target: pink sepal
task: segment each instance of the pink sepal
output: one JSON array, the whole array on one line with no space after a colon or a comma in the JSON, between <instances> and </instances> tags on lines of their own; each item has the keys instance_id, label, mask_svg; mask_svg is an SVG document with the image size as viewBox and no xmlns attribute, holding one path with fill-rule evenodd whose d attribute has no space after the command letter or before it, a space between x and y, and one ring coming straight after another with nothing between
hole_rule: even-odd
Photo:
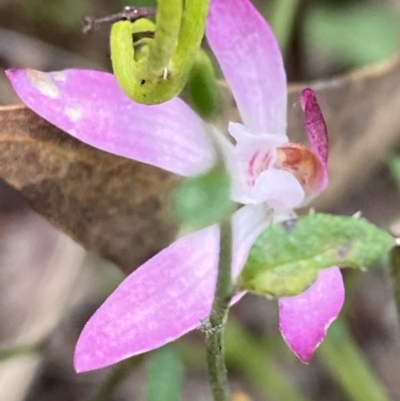
<instances>
[{"instance_id":1,"label":"pink sepal","mask_svg":"<svg viewBox=\"0 0 400 401\"><path fill-rule=\"evenodd\" d=\"M27 106L46 120L85 143L105 151L159 167L177 174L185 176L201 173L211 166L214 160L214 153L208 139L204 124L194 111L179 98L175 98L161 105L147 106L133 102L122 92L113 75L105 72L73 69L47 73L29 70L10 70L6 72L18 95Z\"/></svg>"},{"instance_id":2,"label":"pink sepal","mask_svg":"<svg viewBox=\"0 0 400 401\"><path fill-rule=\"evenodd\" d=\"M339 267L331 267L320 272L317 281L308 289L303 293L297 296L281 298L279 300L280 328L281 333L284 339L290 348L302 362L308 363L311 359L315 350L325 338L328 329L330 325L337 317L343 305L345 294L343 280Z\"/></svg>"}]
</instances>

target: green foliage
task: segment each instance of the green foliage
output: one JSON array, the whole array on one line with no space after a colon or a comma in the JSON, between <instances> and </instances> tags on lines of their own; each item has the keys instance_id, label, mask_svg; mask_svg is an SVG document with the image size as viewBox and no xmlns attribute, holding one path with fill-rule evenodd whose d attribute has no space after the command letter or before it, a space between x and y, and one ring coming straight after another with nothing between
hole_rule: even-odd
<instances>
[{"instance_id":1,"label":"green foliage","mask_svg":"<svg viewBox=\"0 0 400 401\"><path fill-rule=\"evenodd\" d=\"M310 401L312 400L299 389L297 384L287 375L277 361L282 359L282 354L278 353L279 345L275 342L269 350L266 346L264 342L259 341L250 331L245 329L241 324L230 317L227 323L226 330L226 355L227 363L234 366L236 370L240 371L252 385L256 387L264 397L265 400L288 401ZM280 343L283 340L279 339Z\"/></svg>"},{"instance_id":2,"label":"green foliage","mask_svg":"<svg viewBox=\"0 0 400 401\"><path fill-rule=\"evenodd\" d=\"M395 243L394 239L387 233L365 220L360 218L328 215L324 214L313 214L279 224L273 225L263 232L251 249L248 260L239 279L239 287L263 295L279 297L299 294L308 288L316 279L319 271L332 266L361 268L369 265L381 255L389 250Z\"/></svg>"},{"instance_id":3,"label":"green foliage","mask_svg":"<svg viewBox=\"0 0 400 401\"><path fill-rule=\"evenodd\" d=\"M331 327L327 337L321 345L317 355L323 363L325 367L330 373L332 377L348 396L348 400L355 401L388 401L390 400L382 384L377 376L373 372L362 352L360 348L354 340L346 326L342 321L338 320Z\"/></svg>"},{"instance_id":4,"label":"green foliage","mask_svg":"<svg viewBox=\"0 0 400 401\"><path fill-rule=\"evenodd\" d=\"M232 210L232 203L230 200L230 179L222 165L218 165L203 175L186 179L182 185L177 189L174 199L175 212L178 218L184 226L188 226L195 229L199 229L218 222L222 220L230 214Z\"/></svg>"},{"instance_id":5,"label":"green foliage","mask_svg":"<svg viewBox=\"0 0 400 401\"><path fill-rule=\"evenodd\" d=\"M184 375L184 367L177 352L172 344L169 344L151 353L147 373L147 401L179 401L181 398L181 394Z\"/></svg>"},{"instance_id":6,"label":"green foliage","mask_svg":"<svg viewBox=\"0 0 400 401\"><path fill-rule=\"evenodd\" d=\"M395 180L398 188L400 189L400 157L399 155L395 155L397 156L394 156L390 159L388 164L393 177Z\"/></svg>"},{"instance_id":7,"label":"green foliage","mask_svg":"<svg viewBox=\"0 0 400 401\"><path fill-rule=\"evenodd\" d=\"M58 31L69 32L73 32L80 31L82 23L82 16L89 14L91 10L89 2L80 0L61 0L57 1L49 0L32 0L21 2L21 12L27 20L37 21L43 24L51 24L57 27Z\"/></svg>"},{"instance_id":8,"label":"green foliage","mask_svg":"<svg viewBox=\"0 0 400 401\"><path fill-rule=\"evenodd\" d=\"M379 61L392 56L397 50L400 37L399 15L392 9L383 6L363 5L358 6L345 3L336 7L319 4L311 8L306 16L304 26L307 42L324 51L328 50L338 57L353 66L363 65Z\"/></svg>"},{"instance_id":9,"label":"green foliage","mask_svg":"<svg viewBox=\"0 0 400 401\"><path fill-rule=\"evenodd\" d=\"M110 37L110 46L113 72L122 89L134 101L149 105L162 103L180 94L188 79L201 44L204 33L209 6L209 0L195 0L185 3L181 0L157 0L156 25L153 37L142 43L146 48L145 57L136 58L132 41L132 35L142 30L137 28L142 25L141 20L133 21L119 21L112 26Z\"/></svg>"}]
</instances>

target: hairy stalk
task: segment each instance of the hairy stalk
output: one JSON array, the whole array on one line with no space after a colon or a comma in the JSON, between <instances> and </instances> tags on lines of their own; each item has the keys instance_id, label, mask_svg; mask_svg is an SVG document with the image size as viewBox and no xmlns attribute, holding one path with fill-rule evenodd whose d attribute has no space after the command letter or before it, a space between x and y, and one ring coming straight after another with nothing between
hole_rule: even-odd
<instances>
[{"instance_id":1,"label":"hairy stalk","mask_svg":"<svg viewBox=\"0 0 400 401\"><path fill-rule=\"evenodd\" d=\"M227 318L229 305L232 298L233 290L231 274L232 250L232 229L231 220L228 219L220 224L220 249L218 275L213 305L212 309L206 329L207 361L212 390L214 397L214 401L228 401L229 397L229 386L227 376L227 371L225 361L224 330Z\"/></svg>"}]
</instances>

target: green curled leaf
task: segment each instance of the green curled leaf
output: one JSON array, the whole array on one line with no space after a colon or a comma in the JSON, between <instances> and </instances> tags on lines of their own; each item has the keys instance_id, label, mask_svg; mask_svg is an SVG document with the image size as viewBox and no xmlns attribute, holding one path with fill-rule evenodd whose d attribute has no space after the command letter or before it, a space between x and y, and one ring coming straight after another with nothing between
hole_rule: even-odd
<instances>
[{"instance_id":1,"label":"green curled leaf","mask_svg":"<svg viewBox=\"0 0 400 401\"><path fill-rule=\"evenodd\" d=\"M110 42L111 55L113 70L117 80L124 91L131 99L139 103L148 104L159 104L179 95L186 83L200 47L204 33L210 0L159 0L158 5L155 28L148 29L140 19L134 22L126 21L121 21L114 24L111 31ZM147 38L142 43L139 58L135 51L135 46L132 40L134 34L141 33L141 28L144 33L149 30L155 34Z\"/></svg>"}]
</instances>

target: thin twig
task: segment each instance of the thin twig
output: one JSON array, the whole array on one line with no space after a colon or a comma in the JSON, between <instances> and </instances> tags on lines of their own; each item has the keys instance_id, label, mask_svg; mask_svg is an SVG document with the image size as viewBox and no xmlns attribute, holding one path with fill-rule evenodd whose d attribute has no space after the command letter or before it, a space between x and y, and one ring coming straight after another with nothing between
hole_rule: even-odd
<instances>
[{"instance_id":1,"label":"thin twig","mask_svg":"<svg viewBox=\"0 0 400 401\"><path fill-rule=\"evenodd\" d=\"M156 7L134 7L128 6L124 7L123 11L103 17L99 18L93 18L88 16L83 19L83 33L86 34L92 31L97 29L100 25L107 24L112 24L124 20L128 20L133 22L141 18L144 18L154 16L156 12Z\"/></svg>"},{"instance_id":2,"label":"thin twig","mask_svg":"<svg viewBox=\"0 0 400 401\"><path fill-rule=\"evenodd\" d=\"M232 251L232 227L231 220L228 219L220 224L220 249L218 275L213 305L206 330L207 364L213 393L214 397L214 401L227 401L229 398L229 387L225 362L224 329L227 318L229 305L232 298L233 290L231 273Z\"/></svg>"}]
</instances>

